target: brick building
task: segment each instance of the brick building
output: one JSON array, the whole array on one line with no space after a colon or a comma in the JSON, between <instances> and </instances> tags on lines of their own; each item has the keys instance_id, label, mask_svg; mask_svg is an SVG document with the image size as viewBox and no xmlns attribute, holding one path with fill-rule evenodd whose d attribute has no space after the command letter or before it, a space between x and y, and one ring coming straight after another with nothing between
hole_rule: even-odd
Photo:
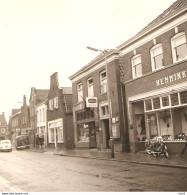
<instances>
[{"instance_id":1,"label":"brick building","mask_svg":"<svg viewBox=\"0 0 187 195\"><path fill-rule=\"evenodd\" d=\"M47 110L48 132L48 143L47 147L50 148L73 148L74 143L73 142L73 123L72 102L72 88L70 87L60 87L58 81L58 74L56 71L50 78L50 88L46 104L47 104Z\"/></svg>"},{"instance_id":2,"label":"brick building","mask_svg":"<svg viewBox=\"0 0 187 195\"><path fill-rule=\"evenodd\" d=\"M35 135L37 132L37 104L38 104L42 101L47 97L49 90L47 89L37 89L34 87L32 87L31 90L29 102L30 119L30 123L31 127L29 138L30 139L30 143L31 147L34 146L35 146Z\"/></svg>"},{"instance_id":3,"label":"brick building","mask_svg":"<svg viewBox=\"0 0 187 195\"><path fill-rule=\"evenodd\" d=\"M28 106L26 101L26 97L24 94L23 99L23 106L21 108L21 120L20 127L21 135L29 135L30 137L31 133L30 118L29 106Z\"/></svg>"},{"instance_id":4,"label":"brick building","mask_svg":"<svg viewBox=\"0 0 187 195\"><path fill-rule=\"evenodd\" d=\"M135 36L118 47L123 57L124 70L124 79L123 83L125 94L124 94L126 101L128 121L129 131L130 147L131 151L143 150L144 141L155 136L168 135L173 140L168 140L168 144L170 152L177 152L177 148L179 149L180 141L175 140L176 136L181 133L187 134L187 40L187 4L186 0L178 0ZM171 148L175 141L175 149Z\"/></svg>"},{"instance_id":5,"label":"brick building","mask_svg":"<svg viewBox=\"0 0 187 195\"><path fill-rule=\"evenodd\" d=\"M73 99L73 107L74 137L75 147L80 148L91 148L106 149L111 148L111 142L113 139L114 147L115 151L128 151L128 134L123 114L123 108L121 92L120 77L119 55L118 51L111 50L100 54L93 60L89 64L85 66L80 70L68 78L72 81ZM89 100L97 104L93 107L87 104Z\"/></svg>"},{"instance_id":6,"label":"brick building","mask_svg":"<svg viewBox=\"0 0 187 195\"><path fill-rule=\"evenodd\" d=\"M21 109L12 109L12 111L9 121L9 123L11 123L9 131L10 131L12 136L11 137L12 145L15 146L15 141L16 137L21 135Z\"/></svg>"},{"instance_id":7,"label":"brick building","mask_svg":"<svg viewBox=\"0 0 187 195\"><path fill-rule=\"evenodd\" d=\"M8 127L4 112L0 115L0 140L3 140L8 138Z\"/></svg>"}]
</instances>

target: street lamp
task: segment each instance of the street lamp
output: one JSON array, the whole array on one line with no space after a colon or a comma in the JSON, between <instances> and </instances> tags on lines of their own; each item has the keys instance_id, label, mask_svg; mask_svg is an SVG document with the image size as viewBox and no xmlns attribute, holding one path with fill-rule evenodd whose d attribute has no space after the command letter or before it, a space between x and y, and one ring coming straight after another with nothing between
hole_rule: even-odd
<instances>
[{"instance_id":1,"label":"street lamp","mask_svg":"<svg viewBox=\"0 0 187 195\"><path fill-rule=\"evenodd\" d=\"M111 109L111 103L109 93L109 84L108 79L109 81L108 77L109 79L108 70L108 66L107 57L107 53L110 51L114 51L119 49L103 49L105 50L98 49L91 47L87 46L87 49L97 52L99 51L103 53L104 54L105 62L106 75L107 87L107 97L109 112L109 130L112 136L112 128L111 130L112 125L111 116L112 116ZM113 147L112 145L111 147ZM111 140L112 142L112 139ZM113 143L112 144L113 146Z\"/></svg>"}]
</instances>

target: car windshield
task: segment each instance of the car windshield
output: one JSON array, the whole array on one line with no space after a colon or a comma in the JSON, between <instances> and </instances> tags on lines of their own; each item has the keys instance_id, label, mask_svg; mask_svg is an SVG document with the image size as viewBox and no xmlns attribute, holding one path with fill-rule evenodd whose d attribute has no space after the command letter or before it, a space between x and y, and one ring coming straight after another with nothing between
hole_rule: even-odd
<instances>
[{"instance_id":1,"label":"car windshield","mask_svg":"<svg viewBox=\"0 0 187 195\"><path fill-rule=\"evenodd\" d=\"M10 141L8 140L4 141L1 141L2 144L10 144Z\"/></svg>"}]
</instances>

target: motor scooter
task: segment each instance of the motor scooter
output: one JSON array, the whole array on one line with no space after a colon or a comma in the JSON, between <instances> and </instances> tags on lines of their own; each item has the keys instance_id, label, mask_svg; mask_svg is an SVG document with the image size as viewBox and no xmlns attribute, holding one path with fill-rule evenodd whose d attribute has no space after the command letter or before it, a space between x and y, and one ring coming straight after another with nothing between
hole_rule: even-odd
<instances>
[{"instance_id":1,"label":"motor scooter","mask_svg":"<svg viewBox=\"0 0 187 195\"><path fill-rule=\"evenodd\" d=\"M165 142L163 142L162 138L158 137L154 138L153 139L148 141L147 139L145 146L146 147L146 151L148 152L148 154L155 156L155 157L160 156L165 156L167 159L169 156L169 154L167 150L167 146L166 146Z\"/></svg>"}]
</instances>

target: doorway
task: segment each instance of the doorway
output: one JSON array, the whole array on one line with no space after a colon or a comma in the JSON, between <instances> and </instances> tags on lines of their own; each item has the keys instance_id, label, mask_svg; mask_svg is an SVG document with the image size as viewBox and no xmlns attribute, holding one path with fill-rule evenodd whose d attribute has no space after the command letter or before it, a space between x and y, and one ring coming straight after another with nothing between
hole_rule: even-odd
<instances>
[{"instance_id":1,"label":"doorway","mask_svg":"<svg viewBox=\"0 0 187 195\"><path fill-rule=\"evenodd\" d=\"M157 120L156 113L153 114L149 114L148 117L149 121L149 125L150 137L152 140L153 137L158 136L158 129Z\"/></svg>"},{"instance_id":2,"label":"doorway","mask_svg":"<svg viewBox=\"0 0 187 195\"><path fill-rule=\"evenodd\" d=\"M109 142L110 138L109 125L109 119L105 119L103 120L102 121L102 126L104 143L104 147L106 148L110 148Z\"/></svg>"}]
</instances>

